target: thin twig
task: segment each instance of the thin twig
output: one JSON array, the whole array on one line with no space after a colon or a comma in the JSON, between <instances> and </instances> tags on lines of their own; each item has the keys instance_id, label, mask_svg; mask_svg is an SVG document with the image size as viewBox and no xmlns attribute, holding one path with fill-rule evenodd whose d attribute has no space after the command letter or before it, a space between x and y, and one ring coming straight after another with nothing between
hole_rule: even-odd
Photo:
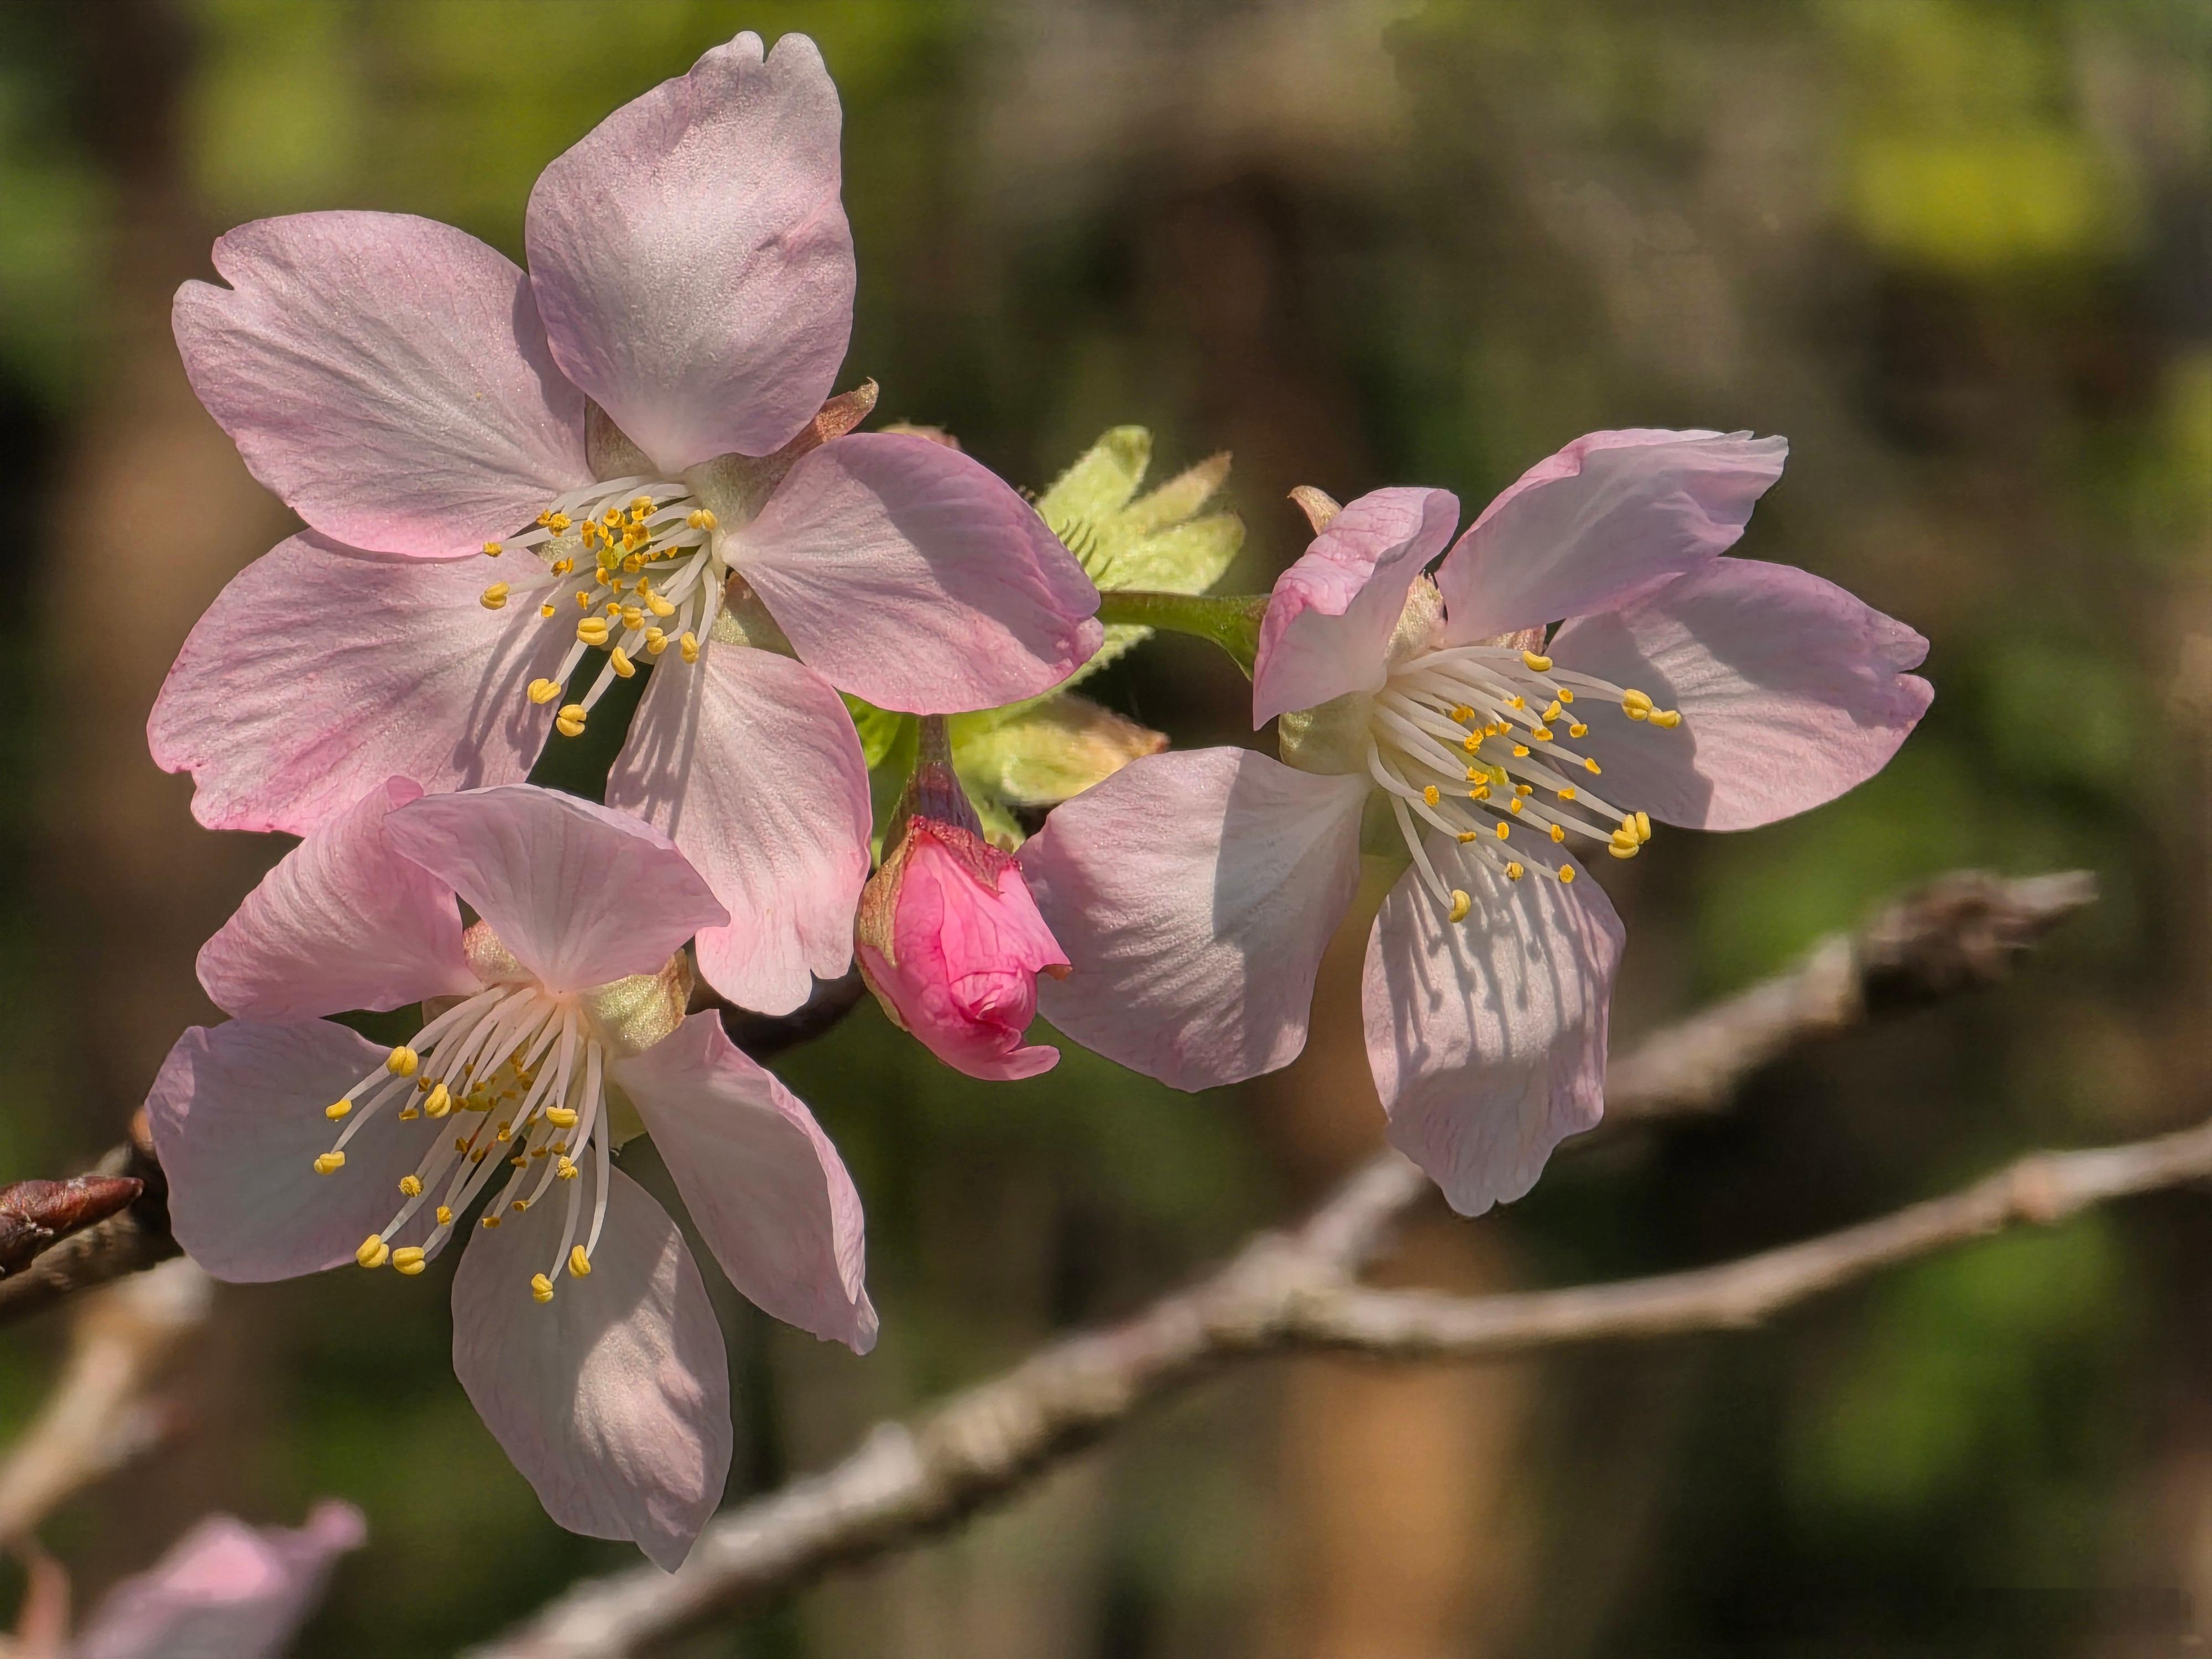
<instances>
[{"instance_id":1,"label":"thin twig","mask_svg":"<svg viewBox=\"0 0 2212 1659\"><path fill-rule=\"evenodd\" d=\"M119 1212L68 1236L0 1279L0 1326L31 1316L75 1293L143 1270L181 1254L168 1225L166 1181L154 1156L143 1111L134 1119L131 1140L106 1154L95 1170L97 1175L127 1178L141 1183L137 1197Z\"/></svg>"},{"instance_id":2,"label":"thin twig","mask_svg":"<svg viewBox=\"0 0 2212 1659\"><path fill-rule=\"evenodd\" d=\"M1139 1408L1232 1358L1295 1348L1346 1349L1391 1357L1471 1358L1609 1337L1650 1336L1739 1326L1885 1265L2021 1220L2051 1221L2090 1202L2212 1174L2212 1126L2136 1146L2036 1157L1963 1192L1844 1232L1709 1270L1610 1285L1470 1299L1359 1289L1354 1276L1387 1246L1396 1222L1429 1188L1424 1176L1394 1152L1363 1166L1294 1233L1261 1235L1209 1277L1109 1329L1056 1341L1005 1375L959 1394L912 1426L884 1423L836 1468L733 1510L709 1525L684 1568L672 1576L646 1566L580 1584L472 1659L614 1659L649 1651L736 1609L789 1589L832 1565L881 1553L945 1527L1123 1423ZM2012 957L2094 896L2088 877L2066 874L2014 882L1962 872L1893 904L1859 933L1824 940L1802 964L1650 1040L1613 1069L1607 1115L1636 1121L1711 1109L1749 1073L1795 1045L2001 978Z\"/></svg>"}]
</instances>

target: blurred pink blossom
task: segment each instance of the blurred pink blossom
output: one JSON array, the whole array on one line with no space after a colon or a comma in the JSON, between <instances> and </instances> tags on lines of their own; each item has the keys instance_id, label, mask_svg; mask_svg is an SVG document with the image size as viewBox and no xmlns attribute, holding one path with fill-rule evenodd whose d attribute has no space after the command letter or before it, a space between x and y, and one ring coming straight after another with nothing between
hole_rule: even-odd
<instances>
[{"instance_id":1,"label":"blurred pink blossom","mask_svg":"<svg viewBox=\"0 0 2212 1659\"><path fill-rule=\"evenodd\" d=\"M68 1650L70 1659L276 1659L319 1601L336 1558L361 1547L367 1534L362 1515L349 1504L328 1500L315 1506L302 1528L255 1528L225 1515L207 1516L186 1533L151 1570L118 1583L104 1598Z\"/></svg>"},{"instance_id":2,"label":"blurred pink blossom","mask_svg":"<svg viewBox=\"0 0 2212 1659\"><path fill-rule=\"evenodd\" d=\"M1184 1089L1230 1083L1286 1065L1303 1048L1320 955L1352 902L1364 827L1410 860L1370 928L1363 990L1367 1048L1392 1139L1468 1215L1527 1192L1559 1139L1595 1125L1602 1111L1608 1000L1624 933L1604 890L1577 872L1576 844L1632 858L1658 821L1716 830L1761 825L1832 799L1881 769L1929 705L1922 637L1820 578L1785 567L1724 556L1784 463L1783 440L1635 429L1590 434L1528 471L1425 574L1453 537L1459 504L1443 490L1388 489L1320 513L1316 539L1278 582L1262 626L1255 675L1255 726L1279 716L1282 762L1237 748L1146 757L1055 811L1020 860L1075 969L1042 1000L1054 1024L1107 1055Z\"/></svg>"},{"instance_id":3,"label":"blurred pink blossom","mask_svg":"<svg viewBox=\"0 0 2212 1659\"><path fill-rule=\"evenodd\" d=\"M632 1539L663 1567L678 1565L721 1495L732 1448L726 1358L703 1280L664 1209L611 1161L617 1141L650 1131L698 1228L733 1285L772 1315L866 1352L878 1328L865 1288L860 1201L837 1154L803 1104L728 1042L715 1013L684 1016L691 979L682 946L727 914L674 845L651 827L605 808L522 784L434 797L397 777L307 835L201 951L200 979L231 1023L189 1030L172 1049L147 1103L177 1239L216 1277L245 1283L283 1279L351 1262L416 1276L464 1229L476 1235L453 1282L454 1367L471 1401L557 1522L590 1535ZM388 1010L422 1001L427 1022L406 1044L386 1048L322 1017L349 1009ZM482 919L464 930L457 897Z\"/></svg>"},{"instance_id":4,"label":"blurred pink blossom","mask_svg":"<svg viewBox=\"0 0 2212 1659\"><path fill-rule=\"evenodd\" d=\"M731 1000L781 1013L846 968L871 831L866 768L841 690L886 708L924 713L994 707L1045 691L1090 658L1102 640L1096 588L1030 506L975 460L918 434L846 434L866 400L823 406L849 337L855 268L841 194L840 103L814 43L744 33L612 114L543 172L527 205L528 273L460 230L406 215L339 210L253 222L221 238L213 261L228 287L189 282L175 298L174 330L192 386L254 473L309 526L234 580L188 638L151 716L149 739L160 765L195 775L194 812L209 827L307 831L398 775L435 792L522 781L551 728L575 736L612 684L657 663L606 793L674 838L731 915L698 940L701 972ZM588 659L599 673L573 703L564 688Z\"/></svg>"}]
</instances>

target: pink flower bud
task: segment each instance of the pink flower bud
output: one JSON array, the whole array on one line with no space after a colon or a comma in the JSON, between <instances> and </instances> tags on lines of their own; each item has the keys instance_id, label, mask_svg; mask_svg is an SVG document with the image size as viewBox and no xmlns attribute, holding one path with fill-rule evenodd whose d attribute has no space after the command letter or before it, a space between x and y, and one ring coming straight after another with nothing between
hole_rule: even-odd
<instances>
[{"instance_id":1,"label":"pink flower bud","mask_svg":"<svg viewBox=\"0 0 2212 1659\"><path fill-rule=\"evenodd\" d=\"M1036 975L1066 975L1068 961L1039 914L1016 859L986 842L950 769L924 761L902 805L917 807L863 892L856 927L858 959L867 982L890 1017L947 1064L971 1076L1002 1081L1036 1075L1057 1063L1057 1048L1022 1042L1036 1009Z\"/></svg>"}]
</instances>

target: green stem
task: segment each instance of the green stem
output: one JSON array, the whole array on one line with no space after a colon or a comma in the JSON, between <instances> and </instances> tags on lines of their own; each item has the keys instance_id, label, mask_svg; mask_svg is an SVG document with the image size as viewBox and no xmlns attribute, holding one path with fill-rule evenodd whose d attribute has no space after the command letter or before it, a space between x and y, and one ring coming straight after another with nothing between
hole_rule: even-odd
<instances>
[{"instance_id":1,"label":"green stem","mask_svg":"<svg viewBox=\"0 0 2212 1659\"><path fill-rule=\"evenodd\" d=\"M1249 678L1253 672L1261 623L1268 602L1268 595L1187 595L1139 590L1115 590L1102 592L1098 617L1104 623L1141 626L1186 634L1208 640L1229 653Z\"/></svg>"}]
</instances>

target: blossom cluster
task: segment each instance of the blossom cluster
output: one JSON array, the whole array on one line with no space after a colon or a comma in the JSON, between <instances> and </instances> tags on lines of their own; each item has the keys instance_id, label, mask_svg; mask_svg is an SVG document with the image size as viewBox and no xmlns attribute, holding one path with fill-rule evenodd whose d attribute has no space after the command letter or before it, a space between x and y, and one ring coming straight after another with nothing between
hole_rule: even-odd
<instances>
[{"instance_id":1,"label":"blossom cluster","mask_svg":"<svg viewBox=\"0 0 2212 1659\"><path fill-rule=\"evenodd\" d=\"M768 1313L864 1353L875 1341L859 1193L809 1109L728 1038L719 1006L786 1015L856 964L889 1016L944 1062L982 1080L1034 1076L1060 1055L1027 1036L1040 1009L1063 1036L1180 1089L1227 1085L1290 1063L1303 1048L1321 951L1352 906L1364 857L1402 870L1372 923L1362 997L1368 1048L1390 1136L1468 1215L1527 1191L1559 1139L1597 1121L1620 922L1584 859L1636 857L1659 823L1720 830L1764 823L1832 799L1882 767L1929 704L1918 635L1809 574L1728 556L1784 465L1783 441L1702 431L1600 431L1539 463L1472 521L1443 489L1382 488L1345 504L1300 489L1314 538L1261 604L1207 596L1239 544L1217 458L1140 496L1147 441L1121 428L1032 501L932 430L866 430L874 386L833 396L851 334L856 260L841 198L839 100L812 43L743 34L609 117L539 176L525 221L527 270L457 229L395 213L307 213L233 229L175 302L175 334L193 387L252 471L307 526L235 578L190 634L149 723L155 762L192 775L200 823L301 837L199 955L200 981L230 1021L178 1041L148 1101L178 1239L218 1277L258 1282L352 1264L412 1278L466 1241L452 1285L456 1374L554 1520L678 1565L720 1497L732 1453L727 1365L703 1278L673 1220L616 1155L649 1133L716 1265ZM1209 633L1241 657L1281 758L1243 747L1187 751L1067 690L1158 625ZM531 783L542 752L607 726L622 738L598 801Z\"/></svg>"}]
</instances>

